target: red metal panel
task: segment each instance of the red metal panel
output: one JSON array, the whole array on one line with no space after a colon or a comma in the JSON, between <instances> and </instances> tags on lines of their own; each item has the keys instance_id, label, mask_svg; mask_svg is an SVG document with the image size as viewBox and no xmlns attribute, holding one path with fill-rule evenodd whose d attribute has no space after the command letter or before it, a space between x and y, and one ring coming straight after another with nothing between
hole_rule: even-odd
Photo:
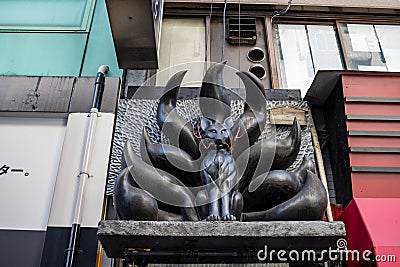
<instances>
[{"instance_id":1,"label":"red metal panel","mask_svg":"<svg viewBox=\"0 0 400 267\"><path fill-rule=\"evenodd\" d=\"M385 254L395 254L397 258L397 263L380 262L372 263L374 266L385 267L400 266L400 212L398 212L400 204L400 173L373 173L351 172L353 195L354 199L344 211L342 218L345 223L348 237L348 249L358 249L361 253L366 249L374 251L375 256ZM390 74L380 75L343 75L342 80L344 97L400 98L400 77L389 76ZM360 115L367 115L400 116L400 105L396 103L385 103L353 102L347 101L345 105L345 114ZM400 154L382 153L349 153L351 166L400 167ZM348 136L348 143L350 147L400 147L400 137L370 136ZM383 121L346 121L347 130L384 131L400 131L400 122L394 121L387 122ZM347 266L363 266L369 262L349 262Z\"/></svg>"},{"instance_id":2,"label":"red metal panel","mask_svg":"<svg viewBox=\"0 0 400 267\"><path fill-rule=\"evenodd\" d=\"M374 254L379 257L377 260L380 260L376 262L377 267L399 267L400 263L400 248L397 246L379 246L374 249Z\"/></svg>"},{"instance_id":3,"label":"red metal panel","mask_svg":"<svg viewBox=\"0 0 400 267\"><path fill-rule=\"evenodd\" d=\"M380 153L350 153L350 165L353 166L373 166L394 167L400 167L400 154Z\"/></svg>"},{"instance_id":4,"label":"red metal panel","mask_svg":"<svg viewBox=\"0 0 400 267\"><path fill-rule=\"evenodd\" d=\"M360 136L349 136L348 139L348 144L350 147L355 146L368 147L366 146L373 147L400 147L400 137L380 137Z\"/></svg>"},{"instance_id":5,"label":"red metal panel","mask_svg":"<svg viewBox=\"0 0 400 267\"><path fill-rule=\"evenodd\" d=\"M346 102L345 105L345 112L347 116L347 114L360 115L377 115L396 116L400 116L400 105L395 104L379 103L362 103Z\"/></svg>"},{"instance_id":6,"label":"red metal panel","mask_svg":"<svg viewBox=\"0 0 400 267\"><path fill-rule=\"evenodd\" d=\"M347 248L350 250L357 250L359 251L372 250L373 246L372 241L370 237L367 229L364 224L356 203L354 199L353 199L343 212L340 218L345 224L347 237ZM348 261L346 265L348 267L360 266L363 262L352 261Z\"/></svg>"},{"instance_id":7,"label":"red metal panel","mask_svg":"<svg viewBox=\"0 0 400 267\"><path fill-rule=\"evenodd\" d=\"M348 120L347 123L347 129L350 130L357 130L378 131L399 131L400 133L400 122L394 122L374 121L367 121L369 122L363 121L352 121ZM399 108L400 110L400 105Z\"/></svg>"},{"instance_id":8,"label":"red metal panel","mask_svg":"<svg viewBox=\"0 0 400 267\"><path fill-rule=\"evenodd\" d=\"M400 260L400 213L397 212L400 205L400 199L396 198L354 198L347 207L343 213L341 218L345 223L346 227L349 250L358 250L361 256L365 250L372 250L375 256L384 256L395 255L397 262L380 262L375 266L382 267L398 267ZM362 256L361 261L355 262L348 262L347 266L371 266L369 265L363 265Z\"/></svg>"},{"instance_id":9,"label":"red metal panel","mask_svg":"<svg viewBox=\"0 0 400 267\"><path fill-rule=\"evenodd\" d=\"M374 75L375 76L359 75L342 75L342 81L344 93L344 96L363 97L370 97L393 98L400 98L400 77L390 76L384 75L380 76Z\"/></svg>"},{"instance_id":10,"label":"red metal panel","mask_svg":"<svg viewBox=\"0 0 400 267\"><path fill-rule=\"evenodd\" d=\"M400 173L357 173L353 172L351 175L352 183L353 197L356 198L400 198Z\"/></svg>"},{"instance_id":11,"label":"red metal panel","mask_svg":"<svg viewBox=\"0 0 400 267\"><path fill-rule=\"evenodd\" d=\"M371 198L358 198L356 201L362 217L374 244L375 247L386 246L394 246L398 247L400 253L400 211L399 213L400 202L400 198L381 198L377 199Z\"/></svg>"}]
</instances>

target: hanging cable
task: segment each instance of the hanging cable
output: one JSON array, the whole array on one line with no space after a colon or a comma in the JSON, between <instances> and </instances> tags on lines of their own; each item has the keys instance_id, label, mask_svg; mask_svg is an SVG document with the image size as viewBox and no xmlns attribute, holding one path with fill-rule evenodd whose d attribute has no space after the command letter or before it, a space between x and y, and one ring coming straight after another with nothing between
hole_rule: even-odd
<instances>
[{"instance_id":1,"label":"hanging cable","mask_svg":"<svg viewBox=\"0 0 400 267\"><path fill-rule=\"evenodd\" d=\"M225 59L225 47L226 31L226 14L227 0L224 1L223 18L223 35L222 46L221 57L221 61L222 63Z\"/></svg>"},{"instance_id":2,"label":"hanging cable","mask_svg":"<svg viewBox=\"0 0 400 267\"><path fill-rule=\"evenodd\" d=\"M240 58L241 49L240 51L241 45L241 4L240 0L238 0L238 17L239 29L239 33L238 31L239 37L238 35L239 39L238 43L239 51L239 64L238 62L239 72L241 69L241 64L240 66L241 61Z\"/></svg>"},{"instance_id":3,"label":"hanging cable","mask_svg":"<svg viewBox=\"0 0 400 267\"><path fill-rule=\"evenodd\" d=\"M276 16L280 16L286 14L289 10L291 6L292 0L289 0L286 7L283 9L279 11L275 11L272 13L271 22Z\"/></svg>"},{"instance_id":4,"label":"hanging cable","mask_svg":"<svg viewBox=\"0 0 400 267\"><path fill-rule=\"evenodd\" d=\"M213 4L214 0L212 0L211 3L210 7L209 20L209 24L206 30L207 30L206 34L205 47L205 51L206 59L204 66L205 64L203 71L203 76L204 76L208 66L207 67L207 62L211 61L211 59L207 57L209 47L208 46L209 41L211 45L210 32L211 34L211 24L213 9ZM207 27L207 24L206 25Z\"/></svg>"},{"instance_id":5,"label":"hanging cable","mask_svg":"<svg viewBox=\"0 0 400 267\"><path fill-rule=\"evenodd\" d=\"M212 15L213 11L213 0L211 2L210 8L209 19L210 23L207 34L208 35L207 37L207 41L210 40L211 42L210 38L211 26Z\"/></svg>"},{"instance_id":6,"label":"hanging cable","mask_svg":"<svg viewBox=\"0 0 400 267\"><path fill-rule=\"evenodd\" d=\"M242 1L238 0L238 13L239 31L239 40L238 45L239 49L238 58L238 70L241 71L241 2ZM241 80L242 79L238 78L238 88L240 88L240 84Z\"/></svg>"}]
</instances>

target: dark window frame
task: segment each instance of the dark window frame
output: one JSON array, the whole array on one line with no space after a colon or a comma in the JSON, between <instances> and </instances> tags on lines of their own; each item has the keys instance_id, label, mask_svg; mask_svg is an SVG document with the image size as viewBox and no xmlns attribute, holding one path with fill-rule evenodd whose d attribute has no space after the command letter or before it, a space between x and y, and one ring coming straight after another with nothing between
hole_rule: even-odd
<instances>
[{"instance_id":1,"label":"dark window frame","mask_svg":"<svg viewBox=\"0 0 400 267\"><path fill-rule=\"evenodd\" d=\"M273 32L269 34L267 31L267 35L273 43L269 47L268 55L270 55L270 59L272 87L275 89L283 88L282 77L279 60L278 41L276 37L275 28L275 24L286 24L309 25L332 25L334 28L336 37L338 42L339 50L343 64L344 70L350 70L350 64L347 55L340 23L355 24L380 25L400 25L400 18L392 16L384 16L378 17L371 15L351 15L349 16L341 14L324 14L302 13L296 13L283 16L275 19L269 23L269 30ZM266 17L265 20L270 21L270 17ZM273 51L269 50L273 48Z\"/></svg>"}]
</instances>

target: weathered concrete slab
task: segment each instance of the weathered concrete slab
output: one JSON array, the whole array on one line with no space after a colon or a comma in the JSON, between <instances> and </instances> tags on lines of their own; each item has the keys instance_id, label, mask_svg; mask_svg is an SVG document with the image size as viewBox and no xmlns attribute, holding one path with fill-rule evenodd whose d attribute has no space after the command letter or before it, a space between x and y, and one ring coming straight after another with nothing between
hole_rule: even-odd
<instances>
[{"instance_id":1,"label":"weathered concrete slab","mask_svg":"<svg viewBox=\"0 0 400 267\"><path fill-rule=\"evenodd\" d=\"M6 76L4 77L0 77L0 95L2 96L0 99L0 112L34 112L57 113L67 113L75 78L73 77L35 77L13 76Z\"/></svg>"},{"instance_id":2,"label":"weathered concrete slab","mask_svg":"<svg viewBox=\"0 0 400 267\"><path fill-rule=\"evenodd\" d=\"M54 114L58 116L66 116L70 113L83 112L89 112L91 107L95 77L36 77L14 76L4 76L0 78L0 112L4 112L10 114L20 115L29 116L33 114L38 114L42 115ZM106 77L105 82L105 86L100 111L107 113L115 113L118 102L120 90L120 79L117 77Z\"/></svg>"},{"instance_id":3,"label":"weathered concrete slab","mask_svg":"<svg viewBox=\"0 0 400 267\"><path fill-rule=\"evenodd\" d=\"M95 82L96 77L79 77L76 82L74 88L71 98L70 106L69 111L71 113L82 112L86 112L90 111L93 95L93 90ZM115 113L120 91L120 79L117 77L106 77L105 82L104 90L101 103L100 111L108 113Z\"/></svg>"},{"instance_id":4,"label":"weathered concrete slab","mask_svg":"<svg viewBox=\"0 0 400 267\"><path fill-rule=\"evenodd\" d=\"M267 245L268 250L315 250L317 253L330 247L336 249L338 240L346 236L345 228L343 222L334 222L330 223L317 221L267 222L153 222L108 220L99 222L98 236L105 250L108 257L117 258L125 258L125 251L135 251L135 255L149 258L153 256L161 260L163 255L172 261L175 255L181 263L183 258L173 252L196 251L195 256L199 258L204 257L213 258L209 251L218 252L223 252L224 257L230 262L257 262L256 253ZM247 254L247 258L242 257Z\"/></svg>"}]
</instances>

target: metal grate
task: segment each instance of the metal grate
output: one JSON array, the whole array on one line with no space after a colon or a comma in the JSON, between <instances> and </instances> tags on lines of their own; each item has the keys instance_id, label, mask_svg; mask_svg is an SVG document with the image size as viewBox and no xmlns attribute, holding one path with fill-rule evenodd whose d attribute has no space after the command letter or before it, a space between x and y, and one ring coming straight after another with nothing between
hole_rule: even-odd
<instances>
[{"instance_id":1,"label":"metal grate","mask_svg":"<svg viewBox=\"0 0 400 267\"><path fill-rule=\"evenodd\" d=\"M228 21L228 42L233 45L238 44L244 44L255 45L256 43L257 38L256 27L256 19L254 18L229 18Z\"/></svg>"}]
</instances>

